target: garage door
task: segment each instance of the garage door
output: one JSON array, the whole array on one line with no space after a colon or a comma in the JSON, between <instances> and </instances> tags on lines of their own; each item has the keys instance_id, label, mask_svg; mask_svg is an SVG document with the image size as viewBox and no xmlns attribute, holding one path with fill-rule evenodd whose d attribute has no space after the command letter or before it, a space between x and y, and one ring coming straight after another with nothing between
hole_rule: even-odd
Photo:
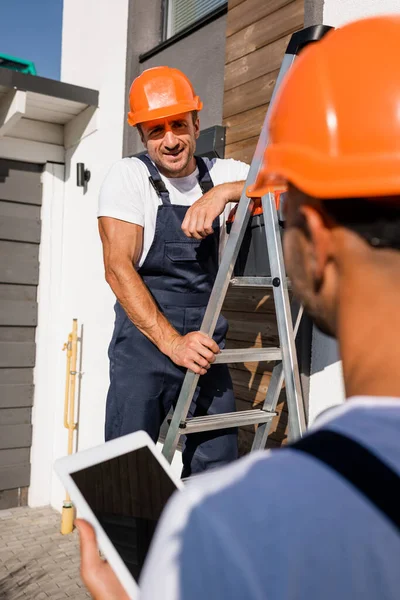
<instances>
[{"instance_id":1,"label":"garage door","mask_svg":"<svg viewBox=\"0 0 400 600\"><path fill-rule=\"evenodd\" d=\"M41 166L0 159L0 509L23 505L27 503L27 490L30 480L31 415L33 396L33 369L35 362L35 330L37 322L37 290L39 269L40 215L42 193L41 188Z\"/></svg>"}]
</instances>

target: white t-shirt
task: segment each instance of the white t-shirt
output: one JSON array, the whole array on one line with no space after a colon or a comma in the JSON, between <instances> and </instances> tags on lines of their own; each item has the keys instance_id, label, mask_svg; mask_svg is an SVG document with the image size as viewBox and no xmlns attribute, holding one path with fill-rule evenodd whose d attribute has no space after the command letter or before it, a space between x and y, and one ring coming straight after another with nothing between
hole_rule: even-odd
<instances>
[{"instance_id":1,"label":"white t-shirt","mask_svg":"<svg viewBox=\"0 0 400 600\"><path fill-rule=\"evenodd\" d=\"M136 224L144 228L143 249L137 267L142 266L153 241L158 207L162 203L149 181L149 173L145 165L138 158L125 158L118 161L112 166L103 183L100 193L99 201L98 216L106 216ZM197 179L198 168L192 174L186 177L176 178L168 178L161 176L170 194L170 200L172 204L190 206L203 195ZM248 164L232 159L204 159L214 185L237 181L246 180L249 169ZM221 232L220 239L220 248L223 248L226 239L225 220L232 206L229 204L220 219Z\"/></svg>"},{"instance_id":2,"label":"white t-shirt","mask_svg":"<svg viewBox=\"0 0 400 600\"><path fill-rule=\"evenodd\" d=\"M194 478L183 491L175 494L164 513L141 578L141 600L226 600L397 600L400 596L400 532L390 520L359 491L332 469L313 457L292 448L269 452L257 452L226 467ZM400 398L359 397L351 399L343 405L326 412L317 420L313 429L324 428L344 435L363 445L400 475Z\"/></svg>"}]
</instances>

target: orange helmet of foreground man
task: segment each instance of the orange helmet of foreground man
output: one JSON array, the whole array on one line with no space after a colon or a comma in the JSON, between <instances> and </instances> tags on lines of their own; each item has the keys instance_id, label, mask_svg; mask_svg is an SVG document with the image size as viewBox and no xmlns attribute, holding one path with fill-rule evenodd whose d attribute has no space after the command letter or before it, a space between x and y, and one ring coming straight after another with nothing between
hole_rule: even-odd
<instances>
[{"instance_id":1,"label":"orange helmet of foreground man","mask_svg":"<svg viewBox=\"0 0 400 600\"><path fill-rule=\"evenodd\" d=\"M149 69L145 71L133 81L129 94L130 108L128 115L128 123L132 126L145 122L196 110L201 110L203 105L199 97L195 95L193 87L189 79L180 70L164 66Z\"/></svg>"},{"instance_id":2,"label":"orange helmet of foreground man","mask_svg":"<svg viewBox=\"0 0 400 600\"><path fill-rule=\"evenodd\" d=\"M308 195L324 199L337 198L388 196L400 194L400 82L399 67L400 45L400 16L384 16L357 21L330 32L320 41L312 44L303 51L282 83L270 115L270 143L265 152L264 163L254 186L250 186L247 193L252 197L262 196L269 190L269 186L290 182Z\"/></svg>"}]
</instances>

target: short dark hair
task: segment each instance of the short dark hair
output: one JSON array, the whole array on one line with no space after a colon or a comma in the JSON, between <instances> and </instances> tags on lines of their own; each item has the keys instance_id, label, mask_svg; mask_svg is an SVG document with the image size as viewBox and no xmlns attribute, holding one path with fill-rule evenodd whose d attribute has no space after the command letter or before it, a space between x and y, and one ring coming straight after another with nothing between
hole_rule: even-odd
<instances>
[{"instance_id":1,"label":"short dark hair","mask_svg":"<svg viewBox=\"0 0 400 600\"><path fill-rule=\"evenodd\" d=\"M368 242L371 246L379 248L388 248L400 250L400 196L379 199L379 201L372 198L360 198L338 199L323 200L322 205L325 213L341 225L355 232Z\"/></svg>"}]
</instances>

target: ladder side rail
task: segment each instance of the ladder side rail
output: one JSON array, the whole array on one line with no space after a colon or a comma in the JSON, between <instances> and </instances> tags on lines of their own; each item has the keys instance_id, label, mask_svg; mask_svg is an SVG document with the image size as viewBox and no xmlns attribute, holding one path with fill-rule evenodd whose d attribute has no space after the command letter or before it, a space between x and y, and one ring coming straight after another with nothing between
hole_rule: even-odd
<instances>
[{"instance_id":1,"label":"ladder side rail","mask_svg":"<svg viewBox=\"0 0 400 600\"><path fill-rule=\"evenodd\" d=\"M296 55L285 53L262 128L252 160L246 181L237 209L234 222L221 258L221 262L200 330L210 336L213 335L217 320L222 308L242 241L250 218L253 201L245 194L248 186L254 183L262 164L265 149L268 144L268 130L269 114L279 86L283 78L294 62Z\"/></svg>"},{"instance_id":2,"label":"ladder side rail","mask_svg":"<svg viewBox=\"0 0 400 600\"><path fill-rule=\"evenodd\" d=\"M283 374L284 374L289 415L289 439L296 439L302 436L306 428L305 413L298 366L297 357L286 275L284 264L283 253L274 193L270 192L263 196L262 201L264 216L265 230L272 277L276 284L273 288L278 329L282 354Z\"/></svg>"},{"instance_id":3,"label":"ladder side rail","mask_svg":"<svg viewBox=\"0 0 400 600\"><path fill-rule=\"evenodd\" d=\"M261 167L265 149L268 143L268 115L277 91L282 79L291 66L295 58L296 54L285 54L275 86L250 168L237 210L235 219L222 256L221 261L200 330L212 337L223 304L243 238L250 218L253 201L246 194L246 188L254 182ZM186 419L196 388L199 376L187 370L175 408L163 448L163 455L171 462L179 441L180 433L180 426Z\"/></svg>"},{"instance_id":4,"label":"ladder side rail","mask_svg":"<svg viewBox=\"0 0 400 600\"><path fill-rule=\"evenodd\" d=\"M177 447L181 433L180 430L180 424L184 425L197 385L199 375L188 370L185 376L180 392L167 433L163 447L162 452L166 459L171 463Z\"/></svg>"},{"instance_id":5,"label":"ladder side rail","mask_svg":"<svg viewBox=\"0 0 400 600\"><path fill-rule=\"evenodd\" d=\"M284 378L283 375L283 363L280 362L274 366L262 410L268 410L267 406L272 406L276 407L282 387ZM272 421L258 425L253 441L251 451L264 449L266 444L272 423Z\"/></svg>"},{"instance_id":6,"label":"ladder side rail","mask_svg":"<svg viewBox=\"0 0 400 600\"><path fill-rule=\"evenodd\" d=\"M275 412L283 384L284 379L283 372L283 363L281 361L274 366L272 373L265 400L262 409L267 412ZM273 421L271 420L261 424L257 428L253 441L251 451L257 450L265 448L270 429ZM303 307L297 303L292 304L292 316L294 323L294 335L296 338L303 313Z\"/></svg>"}]
</instances>

